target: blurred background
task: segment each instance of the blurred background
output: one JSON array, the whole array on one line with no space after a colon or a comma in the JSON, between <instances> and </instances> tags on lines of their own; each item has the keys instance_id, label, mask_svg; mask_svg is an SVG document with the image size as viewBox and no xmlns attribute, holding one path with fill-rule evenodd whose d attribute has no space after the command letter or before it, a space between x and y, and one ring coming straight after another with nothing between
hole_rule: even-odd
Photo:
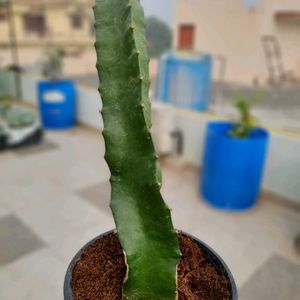
<instances>
[{"instance_id":1,"label":"blurred background","mask_svg":"<svg viewBox=\"0 0 300 300\"><path fill-rule=\"evenodd\" d=\"M296 0L140 0L145 9L148 52L150 56L151 97L153 116L152 135L159 155L163 174L163 195L171 208L175 226L201 239L214 248L224 259L235 277L241 300L300 299L300 32L300 2ZM96 61L94 46L95 36L92 0L0 0L0 299L7 300L62 299L63 280L68 264L77 251L92 238L114 227L109 205L110 195L109 172L103 157L105 150L102 136L101 101L98 91L99 83L95 67Z\"/></svg>"}]
</instances>

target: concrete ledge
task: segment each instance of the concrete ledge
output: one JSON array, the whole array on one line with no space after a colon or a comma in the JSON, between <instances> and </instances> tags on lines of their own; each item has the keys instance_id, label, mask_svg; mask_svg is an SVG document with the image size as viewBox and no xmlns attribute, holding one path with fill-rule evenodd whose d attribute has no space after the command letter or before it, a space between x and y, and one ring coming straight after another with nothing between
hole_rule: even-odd
<instances>
[{"instance_id":1,"label":"concrete ledge","mask_svg":"<svg viewBox=\"0 0 300 300\"><path fill-rule=\"evenodd\" d=\"M99 112L102 107L101 99L97 90L85 87L77 86L78 97L77 100L77 108L78 112L77 116L79 122L85 125L94 127L99 129L103 128L102 118ZM23 98L23 102L36 106L38 105L37 82L43 78L30 74L21 74L21 83ZM5 70L0 70L0 92L13 96L15 96L15 92L14 77L13 73Z\"/></svg>"},{"instance_id":2,"label":"concrete ledge","mask_svg":"<svg viewBox=\"0 0 300 300\"><path fill-rule=\"evenodd\" d=\"M268 158L265 173L263 184L263 188L267 190L278 194L295 202L300 203L300 134L282 130L275 130L271 128L267 128L271 135ZM220 116L208 113L200 113L174 108L170 108L174 110L175 120L176 127L184 132L185 140L184 159L196 165L201 166L203 151L203 144L206 126L207 122L215 120L225 120Z\"/></svg>"}]
</instances>

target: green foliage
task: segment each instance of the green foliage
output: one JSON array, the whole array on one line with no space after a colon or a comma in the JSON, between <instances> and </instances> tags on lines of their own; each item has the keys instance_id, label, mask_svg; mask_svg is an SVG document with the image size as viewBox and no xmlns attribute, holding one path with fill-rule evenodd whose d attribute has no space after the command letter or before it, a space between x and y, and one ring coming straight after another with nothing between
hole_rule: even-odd
<instances>
[{"instance_id":1,"label":"green foliage","mask_svg":"<svg viewBox=\"0 0 300 300\"><path fill-rule=\"evenodd\" d=\"M105 140L106 150L105 158L110 169L112 190L111 207L122 247L125 253L128 266L128 273L123 289L124 299L174 300L176 296L176 267L180 258L179 244L176 232L173 227L169 209L165 203L160 193L161 183L161 176L156 154L150 132L151 124L151 112L149 96L149 74L148 67L149 59L146 53L146 47L143 10L138 0L97 0L94 9L96 24L96 37L97 67L100 80L100 91L103 103L102 115L104 122L104 128L103 135Z\"/></svg>"},{"instance_id":2,"label":"green foliage","mask_svg":"<svg viewBox=\"0 0 300 300\"><path fill-rule=\"evenodd\" d=\"M12 99L12 97L8 95L2 94L0 94L0 103L11 103Z\"/></svg>"},{"instance_id":3,"label":"green foliage","mask_svg":"<svg viewBox=\"0 0 300 300\"><path fill-rule=\"evenodd\" d=\"M147 46L148 52L150 57L158 57L164 52L172 47L172 32L168 25L166 23L155 17L149 17L146 21L146 34Z\"/></svg>"},{"instance_id":4,"label":"green foliage","mask_svg":"<svg viewBox=\"0 0 300 300\"><path fill-rule=\"evenodd\" d=\"M8 4L8 0L0 0L0 8L4 7Z\"/></svg>"},{"instance_id":5,"label":"green foliage","mask_svg":"<svg viewBox=\"0 0 300 300\"><path fill-rule=\"evenodd\" d=\"M6 101L10 99L10 96L4 95L5 94L0 94L0 104L2 101Z\"/></svg>"},{"instance_id":6,"label":"green foliage","mask_svg":"<svg viewBox=\"0 0 300 300\"><path fill-rule=\"evenodd\" d=\"M35 114L29 111L19 107L13 107L12 98L9 96L0 94L0 118L10 127L14 128L28 126L32 125L36 120L36 118Z\"/></svg>"},{"instance_id":7,"label":"green foliage","mask_svg":"<svg viewBox=\"0 0 300 300\"><path fill-rule=\"evenodd\" d=\"M253 96L248 98L244 97L243 96L238 94L235 98L235 106L239 112L240 116L240 121L234 124L233 129L228 133L232 137L241 138L245 138L249 137L249 136L255 127L256 127L257 123L256 119L251 115L251 109L253 105L254 104L262 98L262 94L256 94Z\"/></svg>"},{"instance_id":8,"label":"green foliage","mask_svg":"<svg viewBox=\"0 0 300 300\"><path fill-rule=\"evenodd\" d=\"M9 127L13 128L17 128L24 127L32 125L35 121L36 119L34 113L27 111L21 108L11 108L7 110L5 114L5 119Z\"/></svg>"},{"instance_id":9,"label":"green foliage","mask_svg":"<svg viewBox=\"0 0 300 300\"><path fill-rule=\"evenodd\" d=\"M11 97L6 95L0 94L0 118L1 116L3 117L7 111L11 106L12 105L12 101Z\"/></svg>"},{"instance_id":10,"label":"green foliage","mask_svg":"<svg viewBox=\"0 0 300 300\"><path fill-rule=\"evenodd\" d=\"M1 123L0 126L0 138L2 136L6 136L6 132L5 128Z\"/></svg>"},{"instance_id":11,"label":"green foliage","mask_svg":"<svg viewBox=\"0 0 300 300\"><path fill-rule=\"evenodd\" d=\"M65 55L64 51L61 49L51 49L46 52L46 59L43 61L42 66L42 72L44 76L53 79L57 79L61 77L63 72L62 73L63 65L63 58Z\"/></svg>"}]
</instances>

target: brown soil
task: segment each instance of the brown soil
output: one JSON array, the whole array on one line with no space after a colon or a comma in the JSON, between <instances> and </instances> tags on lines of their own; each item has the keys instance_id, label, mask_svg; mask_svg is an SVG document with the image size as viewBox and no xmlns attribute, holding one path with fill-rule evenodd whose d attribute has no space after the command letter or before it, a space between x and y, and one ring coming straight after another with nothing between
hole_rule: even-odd
<instances>
[{"instance_id":1,"label":"brown soil","mask_svg":"<svg viewBox=\"0 0 300 300\"><path fill-rule=\"evenodd\" d=\"M118 239L116 235L111 234L102 238L91 245L86 249L76 264L73 271L72 287L74 300L122 300L122 286L126 271L123 253ZM203 250L188 237L180 236L180 245L182 254L182 258L178 268L178 288L179 300L230 300L231 296L229 280L224 276L218 273L217 269L209 262L209 258L203 254Z\"/></svg>"}]
</instances>

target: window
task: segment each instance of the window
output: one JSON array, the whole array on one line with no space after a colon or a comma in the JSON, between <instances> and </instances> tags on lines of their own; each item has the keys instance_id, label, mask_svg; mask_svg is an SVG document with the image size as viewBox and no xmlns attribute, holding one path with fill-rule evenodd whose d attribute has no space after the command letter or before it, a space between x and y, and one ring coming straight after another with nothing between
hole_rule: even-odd
<instances>
[{"instance_id":1,"label":"window","mask_svg":"<svg viewBox=\"0 0 300 300\"><path fill-rule=\"evenodd\" d=\"M181 49L192 50L194 47L194 39L195 29L194 25L180 25L179 28L179 41L178 48Z\"/></svg>"},{"instance_id":2,"label":"window","mask_svg":"<svg viewBox=\"0 0 300 300\"><path fill-rule=\"evenodd\" d=\"M24 22L24 28L26 32L26 33L33 34L31 33L36 34L40 36L44 36L46 33L46 25L45 16L40 14L39 15L25 14L23 18Z\"/></svg>"},{"instance_id":3,"label":"window","mask_svg":"<svg viewBox=\"0 0 300 300\"><path fill-rule=\"evenodd\" d=\"M81 29L83 24L83 20L81 15L77 13L72 15L71 16L71 24L73 29Z\"/></svg>"},{"instance_id":4,"label":"window","mask_svg":"<svg viewBox=\"0 0 300 300\"><path fill-rule=\"evenodd\" d=\"M0 22L6 21L7 19L7 10L2 8L0 8Z\"/></svg>"}]
</instances>

